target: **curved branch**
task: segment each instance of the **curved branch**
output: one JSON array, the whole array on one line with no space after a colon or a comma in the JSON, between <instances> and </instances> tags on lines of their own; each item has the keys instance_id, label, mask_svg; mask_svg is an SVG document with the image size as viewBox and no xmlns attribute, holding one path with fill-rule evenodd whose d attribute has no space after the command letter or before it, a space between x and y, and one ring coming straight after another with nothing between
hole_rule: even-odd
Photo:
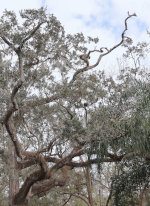
<instances>
[{"instance_id":1,"label":"curved branch","mask_svg":"<svg viewBox=\"0 0 150 206\"><path fill-rule=\"evenodd\" d=\"M48 172L48 167L46 162L44 158L40 154L37 158L38 161L40 165L41 169L38 169L36 170L27 177L24 183L19 191L15 196L14 199L14 203L16 204L20 204L25 202L27 196L30 189L32 185L38 181L42 180L47 177L46 176Z\"/></svg>"},{"instance_id":2,"label":"curved branch","mask_svg":"<svg viewBox=\"0 0 150 206\"><path fill-rule=\"evenodd\" d=\"M121 35L121 41L117 44L111 48L109 49L105 48L106 50L106 52L100 55L96 63L95 64L90 66L88 65L85 67L80 69L75 72L72 79L69 84L72 84L76 79L78 75L84 72L92 69L96 67L100 62L103 57L110 53L115 49L121 45L124 41L125 35L125 33L127 30L128 29L127 24L128 19L134 16L136 16L136 14L135 13L131 15L128 12L128 17L126 18L124 22L125 26L124 30ZM96 51L96 52L99 50L92 50L94 51L89 51L87 55L89 58L91 53ZM103 51L104 47L102 47L99 51L101 54Z\"/></svg>"},{"instance_id":3,"label":"curved branch","mask_svg":"<svg viewBox=\"0 0 150 206\"><path fill-rule=\"evenodd\" d=\"M93 164L97 164L97 158L93 159L92 160L91 158L90 163L89 162L89 161L79 161L81 162L71 161L71 160L67 162L66 163L64 159L60 159L55 157L45 156L45 161L53 163L55 163L55 164L60 162L61 160L64 161L64 165L69 166L71 166L73 170L73 168L85 167L89 166L89 164ZM25 161L19 161L17 162L18 166L19 169L23 169L29 167L38 163L37 159L33 158L32 159ZM105 162L118 162L122 160L124 156L124 155L119 156L111 154L112 155L108 155L111 157L107 157L102 160ZM86 153L81 153L75 156L80 156Z\"/></svg>"},{"instance_id":4,"label":"curved branch","mask_svg":"<svg viewBox=\"0 0 150 206\"><path fill-rule=\"evenodd\" d=\"M14 144L17 156L21 158L22 158L21 151L21 145L18 140L17 137L16 133L16 129L14 125L12 117L13 113L19 109L15 98L18 91L21 87L24 81L24 76L22 62L22 55L19 51L18 53L19 62L20 78L20 79L14 87L11 93L10 100L11 98L11 104L10 104L8 109L3 120L3 122L5 125L7 131L11 139Z\"/></svg>"},{"instance_id":5,"label":"curved branch","mask_svg":"<svg viewBox=\"0 0 150 206\"><path fill-rule=\"evenodd\" d=\"M33 195L41 195L41 193L46 192L53 188L57 186L61 186L65 185L68 178L67 170L71 170L76 167L86 167L90 164L97 164L97 158L93 159L89 161L84 161L78 162L72 161L73 158L77 156L81 156L81 155L85 154L85 150L81 149L77 151L74 150L67 156L63 158L59 159L60 158L44 157L40 156L36 159L35 153L32 160L22 163L17 163L20 164L26 164L26 166L31 166L31 165L39 163L42 169L34 171L29 177L28 176L22 187L18 193L15 197L15 201L18 203L25 201L27 195L30 189L33 184L38 182L38 181L44 181L37 184L33 186L32 191ZM122 155L118 156L114 154L109 153L108 155L109 157L103 159L103 162L118 162L122 160L125 155ZM45 181L42 180L45 180L50 178L60 169L61 169L63 174L63 178L59 179L52 179ZM47 167L47 165L46 161L55 163L55 165L50 168ZM25 166L21 168L25 168Z\"/></svg>"},{"instance_id":6,"label":"curved branch","mask_svg":"<svg viewBox=\"0 0 150 206\"><path fill-rule=\"evenodd\" d=\"M28 176L23 185L19 191L15 196L14 198L14 202L15 204L19 204L24 203L28 193L32 185L36 182L42 180L45 174L42 173L42 169L41 171L40 169L35 171L31 174L29 175L31 176Z\"/></svg>"},{"instance_id":7,"label":"curved branch","mask_svg":"<svg viewBox=\"0 0 150 206\"><path fill-rule=\"evenodd\" d=\"M51 190L52 188L60 186L58 187L60 187L64 186L68 180L69 179L68 172L70 169L71 171L71 167L65 166L62 169L62 178L58 178L52 179L39 183L38 183L33 186L31 191L32 195L33 196L38 195L43 196L45 193L46 192Z\"/></svg>"},{"instance_id":8,"label":"curved branch","mask_svg":"<svg viewBox=\"0 0 150 206\"><path fill-rule=\"evenodd\" d=\"M25 202L27 195L30 189L33 184L44 179L46 179L50 178L60 169L62 169L63 173L63 181L62 183L62 178L59 183L57 180L53 180L49 182L52 188L55 186L62 184L64 185L66 181L64 183L64 179L65 180L69 179L66 171L68 170L68 165L66 168L67 163L68 163L76 156L83 154L83 150L75 151L73 150L69 155L57 161L55 165L49 169L47 166L47 164L45 158L40 155L36 158L35 153L33 160L40 163L41 169L35 171L31 174L27 178L19 191L16 195L14 199L15 204L19 204ZM72 169L70 166L69 169Z\"/></svg>"}]
</instances>

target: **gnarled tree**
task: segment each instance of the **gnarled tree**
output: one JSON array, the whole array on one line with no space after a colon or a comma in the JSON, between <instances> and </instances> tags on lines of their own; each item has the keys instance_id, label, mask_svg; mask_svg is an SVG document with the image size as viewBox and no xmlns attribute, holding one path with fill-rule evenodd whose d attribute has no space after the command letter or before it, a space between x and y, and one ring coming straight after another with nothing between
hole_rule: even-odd
<instances>
[{"instance_id":1,"label":"gnarled tree","mask_svg":"<svg viewBox=\"0 0 150 206\"><path fill-rule=\"evenodd\" d=\"M126 101L121 104L119 101L125 86L120 85L121 93L112 78L107 78L103 72L90 72L99 65L103 57L110 53L129 39L125 35L127 28L127 23L128 19L134 16L129 14L124 23L125 27L122 33L120 41L111 48L102 47L98 49L90 50L87 47L89 43L98 43L98 38L86 38L81 34L70 35L65 33L64 29L58 20L52 15L47 14L43 8L38 10L25 10L20 12L20 17L18 20L14 12L9 11L5 11L0 20L0 52L1 56L0 61L0 100L1 146L2 148L1 153L2 161L7 165L9 161L9 205L28 205L28 200L35 196L41 197L47 194L52 188L64 186L69 180L70 171L75 168L86 167L89 169L89 164L96 164L100 167L102 162L107 162L120 161L127 156L126 151L120 154L116 152L120 147L115 148L115 142L128 135L125 125L128 116L125 112L131 110L133 105ZM89 59L96 53L98 53L98 59L92 64Z\"/></svg>"}]
</instances>

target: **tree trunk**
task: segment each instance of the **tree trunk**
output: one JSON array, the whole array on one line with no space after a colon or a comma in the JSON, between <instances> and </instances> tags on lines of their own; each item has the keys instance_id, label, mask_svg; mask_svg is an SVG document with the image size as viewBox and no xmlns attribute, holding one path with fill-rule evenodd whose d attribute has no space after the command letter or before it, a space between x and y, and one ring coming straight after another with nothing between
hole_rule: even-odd
<instances>
[{"instance_id":1,"label":"tree trunk","mask_svg":"<svg viewBox=\"0 0 150 206\"><path fill-rule=\"evenodd\" d=\"M9 206L16 206L13 203L13 199L15 194L18 192L19 188L19 179L18 172L16 166L16 162L17 158L14 146L11 140L9 138L8 143L8 147L9 151L8 155L9 155L8 159L9 163Z\"/></svg>"},{"instance_id":2,"label":"tree trunk","mask_svg":"<svg viewBox=\"0 0 150 206\"><path fill-rule=\"evenodd\" d=\"M90 206L94 206L93 202L92 191L91 181L90 170L89 165L86 169L86 178L87 186L88 198L90 205Z\"/></svg>"},{"instance_id":3,"label":"tree trunk","mask_svg":"<svg viewBox=\"0 0 150 206\"><path fill-rule=\"evenodd\" d=\"M106 203L106 206L108 206L111 199L112 193L112 189L111 189Z\"/></svg>"},{"instance_id":4,"label":"tree trunk","mask_svg":"<svg viewBox=\"0 0 150 206\"><path fill-rule=\"evenodd\" d=\"M139 198L139 206L143 206L143 202L145 193L148 185L148 184L147 182L144 186L144 187L141 191Z\"/></svg>"},{"instance_id":5,"label":"tree trunk","mask_svg":"<svg viewBox=\"0 0 150 206\"><path fill-rule=\"evenodd\" d=\"M103 205L101 203L101 191L99 187L99 206Z\"/></svg>"}]
</instances>

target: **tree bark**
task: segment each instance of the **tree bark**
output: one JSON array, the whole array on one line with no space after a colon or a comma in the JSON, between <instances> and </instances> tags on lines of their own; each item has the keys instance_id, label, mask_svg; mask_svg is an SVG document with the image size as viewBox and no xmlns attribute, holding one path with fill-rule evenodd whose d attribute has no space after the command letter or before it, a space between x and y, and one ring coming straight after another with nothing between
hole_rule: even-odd
<instances>
[{"instance_id":1,"label":"tree bark","mask_svg":"<svg viewBox=\"0 0 150 206\"><path fill-rule=\"evenodd\" d=\"M91 178L90 173L90 169L89 165L86 169L86 178L87 186L88 198L90 205L90 206L94 206L92 194Z\"/></svg>"},{"instance_id":2,"label":"tree bark","mask_svg":"<svg viewBox=\"0 0 150 206\"><path fill-rule=\"evenodd\" d=\"M139 198L139 206L143 206L143 202L145 193L148 185L148 184L147 182L144 186L144 187L141 191Z\"/></svg>"},{"instance_id":3,"label":"tree bark","mask_svg":"<svg viewBox=\"0 0 150 206\"><path fill-rule=\"evenodd\" d=\"M17 158L14 146L10 138L8 141L8 147L9 151L8 155L9 167L9 206L14 206L13 200L16 193L18 192L19 188L19 179L18 172L16 166L16 160Z\"/></svg>"}]
</instances>

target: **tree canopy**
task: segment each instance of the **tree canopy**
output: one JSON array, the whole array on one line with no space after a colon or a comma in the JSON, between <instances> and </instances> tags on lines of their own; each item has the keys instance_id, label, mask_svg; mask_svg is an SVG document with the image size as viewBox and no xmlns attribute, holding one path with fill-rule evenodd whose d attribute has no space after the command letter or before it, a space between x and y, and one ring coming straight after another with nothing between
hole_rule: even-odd
<instances>
[{"instance_id":1,"label":"tree canopy","mask_svg":"<svg viewBox=\"0 0 150 206\"><path fill-rule=\"evenodd\" d=\"M19 18L13 11L4 11L0 21L0 95L1 151L1 181L5 180L3 191L4 196L9 193L9 205L27 205L35 197L45 197L55 188L61 188L68 184L73 178L73 169L76 175L76 169L87 168L87 182L89 175L88 170L92 168L92 164L96 165L100 174L105 163L115 162L119 172L113 176L110 195L116 206L126 204L124 198L130 193L128 201L138 194L139 188L149 187L150 167L149 163L150 159L150 119L149 106L150 102L149 81L149 73L141 66L140 61L148 51L148 45L142 42L133 47L131 38L126 37L127 25L129 19L137 15L129 13L124 22L124 29L117 44L110 48L103 47L99 48L99 38L85 37L81 32L74 35L66 34L63 27L54 15L49 14L42 8L38 10L21 10ZM126 62L130 61L130 65L120 66L120 72L116 78L106 76L99 68L102 59L119 46L123 46L127 49L124 58ZM98 58L92 63L94 54L98 54ZM89 206L93 204L89 193ZM91 43L93 50L88 49Z\"/></svg>"}]
</instances>

